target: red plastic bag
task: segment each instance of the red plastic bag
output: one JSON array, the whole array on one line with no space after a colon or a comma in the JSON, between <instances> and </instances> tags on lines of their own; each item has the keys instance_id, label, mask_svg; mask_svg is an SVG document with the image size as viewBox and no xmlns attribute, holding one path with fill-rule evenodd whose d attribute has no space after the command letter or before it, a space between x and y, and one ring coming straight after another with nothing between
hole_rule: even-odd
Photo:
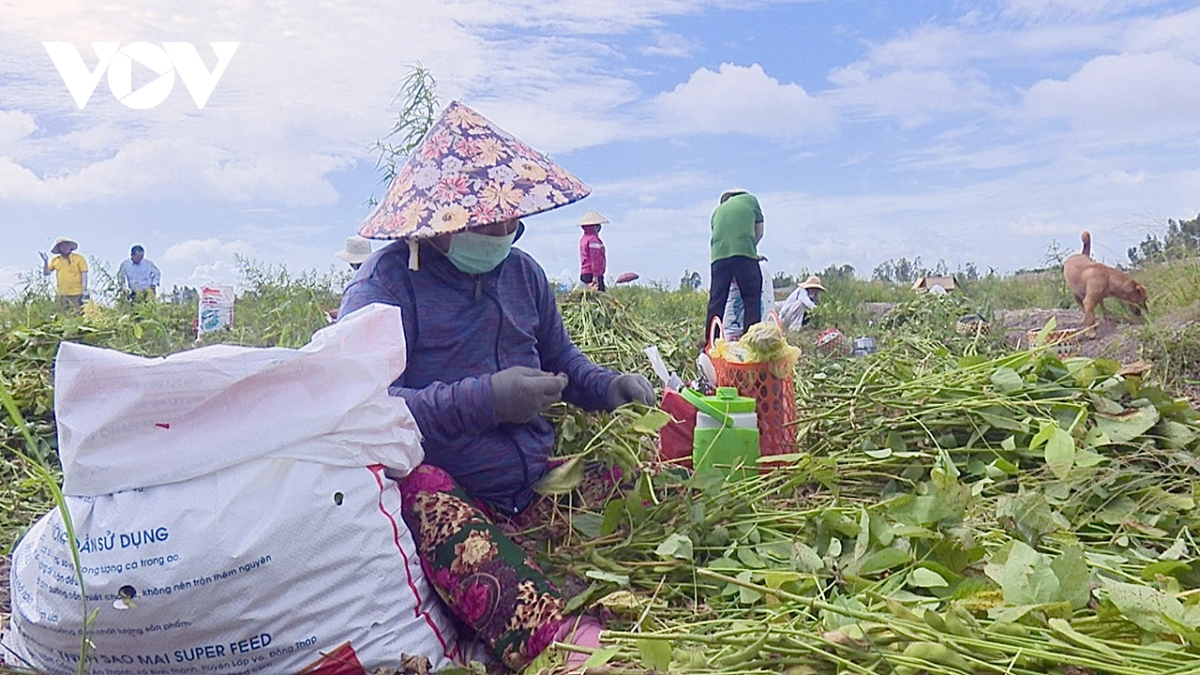
<instances>
[{"instance_id":1,"label":"red plastic bag","mask_svg":"<svg viewBox=\"0 0 1200 675\"><path fill-rule=\"evenodd\" d=\"M677 392L671 389L664 389L661 409L671 415L673 420L663 427L660 432L659 453L659 460L692 468L693 441L697 415L697 409Z\"/></svg>"}]
</instances>

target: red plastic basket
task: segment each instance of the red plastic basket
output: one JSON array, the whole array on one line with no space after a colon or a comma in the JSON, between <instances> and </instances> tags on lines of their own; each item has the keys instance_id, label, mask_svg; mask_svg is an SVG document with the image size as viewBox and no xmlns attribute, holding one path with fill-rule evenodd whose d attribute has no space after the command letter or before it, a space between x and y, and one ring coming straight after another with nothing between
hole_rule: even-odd
<instances>
[{"instance_id":1,"label":"red plastic basket","mask_svg":"<svg viewBox=\"0 0 1200 675\"><path fill-rule=\"evenodd\" d=\"M719 318L714 318L709 333L708 351L717 377L717 386L735 387L740 395L756 399L757 420L760 436L760 455L765 456L788 454L796 452L795 422L797 418L793 370L778 362L751 363L747 364L730 362L711 353L711 346L722 326ZM779 324L779 317L772 311L770 315Z\"/></svg>"}]
</instances>

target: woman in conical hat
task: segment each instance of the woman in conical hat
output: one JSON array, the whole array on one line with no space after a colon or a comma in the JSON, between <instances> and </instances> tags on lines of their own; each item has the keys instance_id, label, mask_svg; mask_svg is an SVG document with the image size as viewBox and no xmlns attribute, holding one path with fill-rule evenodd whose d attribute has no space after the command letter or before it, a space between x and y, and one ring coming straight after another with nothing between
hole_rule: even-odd
<instances>
[{"instance_id":1,"label":"woman in conical hat","mask_svg":"<svg viewBox=\"0 0 1200 675\"><path fill-rule=\"evenodd\" d=\"M452 103L415 149L379 204L358 230L362 237L399 240L367 259L344 294L339 317L374 302L400 306L407 345L407 368L390 390L406 401L424 435L425 463L401 482L404 517L417 541L429 579L456 615L479 634L509 667L519 670L554 640L572 639L594 646L600 628L594 619L563 619L564 597L495 526L524 530L538 496L532 489L546 474L555 439L550 423L540 414L560 399L588 410L612 410L629 402L654 403L654 391L644 376L615 373L592 363L571 341L562 324L551 285L534 258L512 245L525 230L520 219L585 198L589 188L561 167L462 104ZM473 509L481 504L495 524ZM519 599L508 593L520 587Z\"/></svg>"},{"instance_id":2,"label":"woman in conical hat","mask_svg":"<svg viewBox=\"0 0 1200 675\"><path fill-rule=\"evenodd\" d=\"M816 308L820 293L826 291L818 276L811 275L794 290L781 305L779 313L782 322L787 330L799 330L807 321L807 311Z\"/></svg>"},{"instance_id":3,"label":"woman in conical hat","mask_svg":"<svg viewBox=\"0 0 1200 675\"><path fill-rule=\"evenodd\" d=\"M583 230L583 234L580 241L580 255L581 265L580 278L581 282L600 291L605 291L606 253L605 246L598 234L603 224L610 221L595 210L589 210L578 223Z\"/></svg>"}]
</instances>

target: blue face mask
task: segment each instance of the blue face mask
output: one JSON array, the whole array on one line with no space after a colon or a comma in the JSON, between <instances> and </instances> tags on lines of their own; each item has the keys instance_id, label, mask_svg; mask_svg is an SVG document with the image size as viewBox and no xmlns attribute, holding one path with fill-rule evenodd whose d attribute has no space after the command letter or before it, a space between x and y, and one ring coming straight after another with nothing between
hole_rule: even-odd
<instances>
[{"instance_id":1,"label":"blue face mask","mask_svg":"<svg viewBox=\"0 0 1200 675\"><path fill-rule=\"evenodd\" d=\"M457 269L469 274L483 274L491 271L507 258L517 235L516 231L504 236L491 236L467 231L452 235L446 256Z\"/></svg>"}]
</instances>

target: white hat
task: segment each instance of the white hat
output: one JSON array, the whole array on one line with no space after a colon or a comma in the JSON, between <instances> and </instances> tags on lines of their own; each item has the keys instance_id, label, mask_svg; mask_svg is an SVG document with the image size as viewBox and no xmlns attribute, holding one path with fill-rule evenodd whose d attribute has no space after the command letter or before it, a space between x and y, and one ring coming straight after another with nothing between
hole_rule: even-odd
<instances>
[{"instance_id":1,"label":"white hat","mask_svg":"<svg viewBox=\"0 0 1200 675\"><path fill-rule=\"evenodd\" d=\"M334 255L344 261L351 264L360 264L366 260L372 253L372 248L369 240L356 235L349 237L346 241L344 250L336 252Z\"/></svg>"},{"instance_id":2,"label":"white hat","mask_svg":"<svg viewBox=\"0 0 1200 675\"><path fill-rule=\"evenodd\" d=\"M57 254L61 254L60 247L63 244L69 244L75 248L79 248L77 242L69 238L61 237L57 239L54 245L50 250L51 253Z\"/></svg>"},{"instance_id":3,"label":"white hat","mask_svg":"<svg viewBox=\"0 0 1200 675\"><path fill-rule=\"evenodd\" d=\"M815 289L823 291L826 290L818 276L811 275L799 286L804 289Z\"/></svg>"},{"instance_id":4,"label":"white hat","mask_svg":"<svg viewBox=\"0 0 1200 675\"><path fill-rule=\"evenodd\" d=\"M601 225L609 222L610 221L595 210L589 210L577 224L581 226L594 225Z\"/></svg>"}]
</instances>

